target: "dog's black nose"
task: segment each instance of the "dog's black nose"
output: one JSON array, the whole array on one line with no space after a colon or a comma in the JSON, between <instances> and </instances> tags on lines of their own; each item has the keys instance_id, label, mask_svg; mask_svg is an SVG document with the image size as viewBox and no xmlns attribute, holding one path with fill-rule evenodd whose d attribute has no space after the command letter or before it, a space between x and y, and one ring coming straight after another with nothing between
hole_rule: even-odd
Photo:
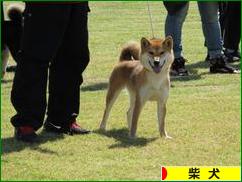
<instances>
[{"instance_id":1,"label":"dog's black nose","mask_svg":"<svg viewBox=\"0 0 242 182\"><path fill-rule=\"evenodd\" d=\"M154 66L159 66L159 63L161 62L157 61L154 61Z\"/></svg>"}]
</instances>

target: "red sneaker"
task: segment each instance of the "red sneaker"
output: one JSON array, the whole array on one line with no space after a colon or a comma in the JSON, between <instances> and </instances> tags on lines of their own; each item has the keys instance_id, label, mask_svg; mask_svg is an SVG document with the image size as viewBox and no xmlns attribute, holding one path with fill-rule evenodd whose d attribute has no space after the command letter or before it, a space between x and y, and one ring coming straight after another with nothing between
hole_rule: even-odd
<instances>
[{"instance_id":1,"label":"red sneaker","mask_svg":"<svg viewBox=\"0 0 242 182\"><path fill-rule=\"evenodd\" d=\"M70 126L70 133L73 134L86 134L90 133L90 131L82 128L80 125L78 125L76 121L75 121L71 123Z\"/></svg>"},{"instance_id":2,"label":"red sneaker","mask_svg":"<svg viewBox=\"0 0 242 182\"><path fill-rule=\"evenodd\" d=\"M21 141L26 142L32 143L37 141L36 138L37 138L37 134L35 132L34 128L29 126L22 126L20 127L16 127L15 130L15 137L16 139Z\"/></svg>"}]
</instances>

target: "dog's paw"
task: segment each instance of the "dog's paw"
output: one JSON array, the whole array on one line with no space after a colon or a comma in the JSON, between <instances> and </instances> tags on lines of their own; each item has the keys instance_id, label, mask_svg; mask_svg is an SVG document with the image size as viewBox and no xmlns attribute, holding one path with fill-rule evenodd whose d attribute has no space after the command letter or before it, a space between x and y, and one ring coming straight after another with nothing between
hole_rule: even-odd
<instances>
[{"instance_id":1,"label":"dog's paw","mask_svg":"<svg viewBox=\"0 0 242 182\"><path fill-rule=\"evenodd\" d=\"M168 139L174 139L170 136L166 135L165 138L166 139L170 140Z\"/></svg>"},{"instance_id":2,"label":"dog's paw","mask_svg":"<svg viewBox=\"0 0 242 182\"><path fill-rule=\"evenodd\" d=\"M161 131L160 136L165 138L166 139L172 139L172 137L168 135L166 131L164 132L162 132Z\"/></svg>"}]
</instances>

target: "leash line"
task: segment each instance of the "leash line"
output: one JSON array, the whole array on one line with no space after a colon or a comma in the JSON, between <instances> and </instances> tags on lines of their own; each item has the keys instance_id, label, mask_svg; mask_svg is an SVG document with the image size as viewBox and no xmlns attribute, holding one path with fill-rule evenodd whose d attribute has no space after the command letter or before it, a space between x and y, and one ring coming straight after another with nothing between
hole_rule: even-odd
<instances>
[{"instance_id":1,"label":"leash line","mask_svg":"<svg viewBox=\"0 0 242 182\"><path fill-rule=\"evenodd\" d=\"M154 39L154 32L152 18L150 9L149 0L147 0L147 4L149 17L151 30L152 36Z\"/></svg>"}]
</instances>

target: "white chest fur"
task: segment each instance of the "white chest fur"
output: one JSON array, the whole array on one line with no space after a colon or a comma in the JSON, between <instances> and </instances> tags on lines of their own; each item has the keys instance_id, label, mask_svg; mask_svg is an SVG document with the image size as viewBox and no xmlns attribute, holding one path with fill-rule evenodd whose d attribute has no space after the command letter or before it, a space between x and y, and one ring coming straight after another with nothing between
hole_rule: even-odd
<instances>
[{"instance_id":1,"label":"white chest fur","mask_svg":"<svg viewBox=\"0 0 242 182\"><path fill-rule=\"evenodd\" d=\"M169 87L169 78L165 75L152 73L147 75L147 83L142 87L140 91L140 95L142 99L144 102L148 100L155 101L159 101L157 100L161 99L165 97L168 97Z\"/></svg>"}]
</instances>

